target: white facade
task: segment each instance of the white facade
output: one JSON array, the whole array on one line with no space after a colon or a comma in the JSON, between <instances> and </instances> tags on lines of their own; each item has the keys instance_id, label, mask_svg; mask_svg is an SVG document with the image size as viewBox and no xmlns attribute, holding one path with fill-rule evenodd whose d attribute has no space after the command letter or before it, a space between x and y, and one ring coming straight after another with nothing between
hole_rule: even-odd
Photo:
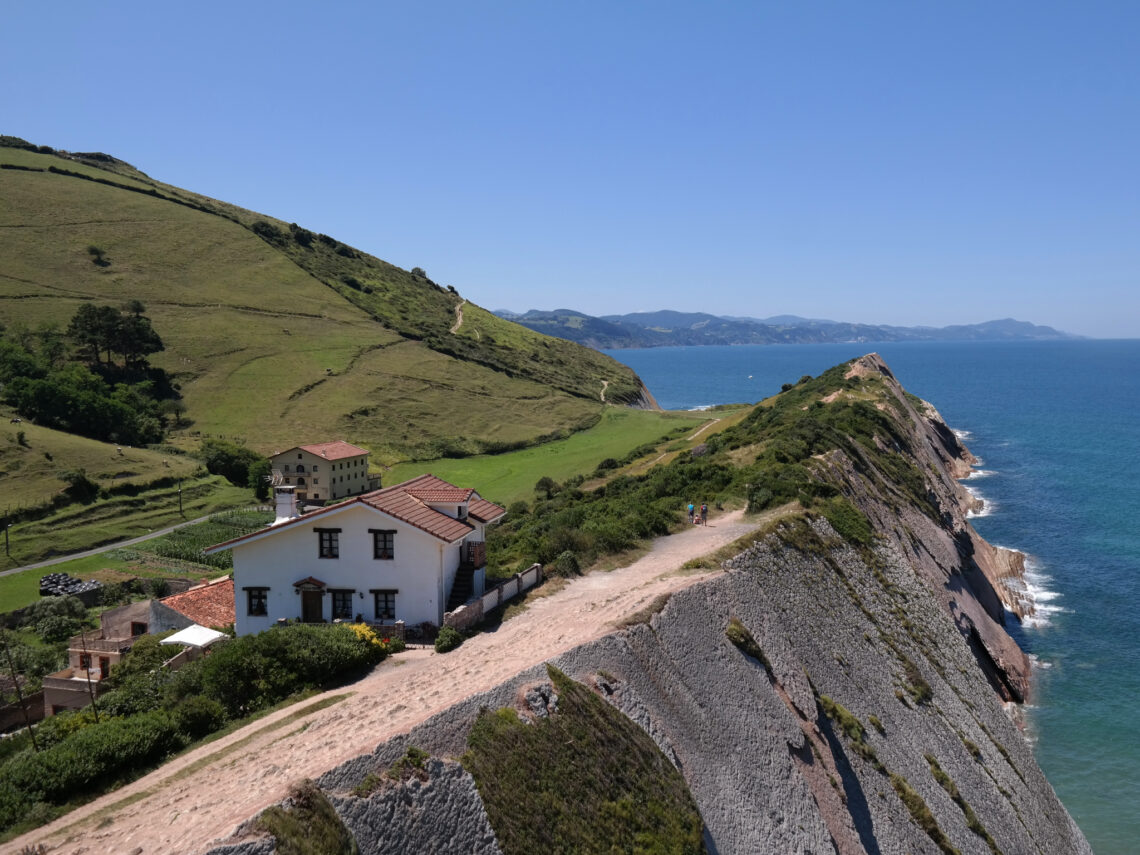
<instances>
[{"instance_id":1,"label":"white facade","mask_svg":"<svg viewBox=\"0 0 1140 855\"><path fill-rule=\"evenodd\" d=\"M361 502L350 502L258 533L232 545L237 635L243 635L267 629L280 619L332 621L336 617L374 622L402 620L409 626L428 621L441 626L445 607L460 561L463 542L483 542L485 525L470 517L472 532L451 543ZM391 533L392 558L376 558L377 533L384 539ZM394 613L384 614L384 606L394 605ZM477 574L478 593L482 594L481 574ZM460 518L453 504L449 516ZM342 607L340 614L334 615L334 604Z\"/></svg>"}]
</instances>

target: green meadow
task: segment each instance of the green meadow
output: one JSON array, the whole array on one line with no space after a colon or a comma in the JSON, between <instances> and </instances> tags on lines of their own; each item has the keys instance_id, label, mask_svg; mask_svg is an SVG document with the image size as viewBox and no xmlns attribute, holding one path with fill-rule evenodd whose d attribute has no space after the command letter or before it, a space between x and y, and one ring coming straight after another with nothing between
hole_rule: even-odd
<instances>
[{"instance_id":1,"label":"green meadow","mask_svg":"<svg viewBox=\"0 0 1140 855\"><path fill-rule=\"evenodd\" d=\"M397 464L383 473L383 481L385 485L396 484L427 471L458 485L476 488L483 497L504 505L520 500L529 501L534 498L534 484L545 475L559 482L576 475L588 475L606 458L620 459L640 445L662 441L678 428L697 428L709 420L707 416L693 412L660 412L608 407L597 425L564 439L508 453L456 459L440 459Z\"/></svg>"}]
</instances>

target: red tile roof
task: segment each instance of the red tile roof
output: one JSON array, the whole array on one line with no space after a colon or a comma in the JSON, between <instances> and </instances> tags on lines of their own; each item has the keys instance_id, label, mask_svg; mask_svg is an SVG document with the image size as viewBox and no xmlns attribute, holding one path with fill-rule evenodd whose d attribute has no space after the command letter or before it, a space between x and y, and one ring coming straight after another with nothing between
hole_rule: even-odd
<instances>
[{"instance_id":1,"label":"red tile roof","mask_svg":"<svg viewBox=\"0 0 1140 855\"><path fill-rule=\"evenodd\" d=\"M468 514L481 522L489 522L497 519L505 513L505 509L489 501L477 496L468 503Z\"/></svg>"},{"instance_id":2,"label":"red tile roof","mask_svg":"<svg viewBox=\"0 0 1140 855\"><path fill-rule=\"evenodd\" d=\"M363 504L404 522L448 543L457 541L474 530L472 523L451 517L429 506L419 495L449 497L445 499L431 498L432 501L463 501L454 497L462 494L468 496L468 514L479 522L493 521L505 514L505 509L480 497L473 489L459 488L431 474L424 474L403 483L356 496L277 525L206 548L207 555L300 523L306 523L354 504Z\"/></svg>"},{"instance_id":3,"label":"red tile roof","mask_svg":"<svg viewBox=\"0 0 1140 855\"><path fill-rule=\"evenodd\" d=\"M235 611L234 588L232 577L228 576L190 589L185 592L163 598L159 601L189 618L197 624L207 627L216 628L226 627L235 623Z\"/></svg>"},{"instance_id":4,"label":"red tile roof","mask_svg":"<svg viewBox=\"0 0 1140 855\"><path fill-rule=\"evenodd\" d=\"M301 446L274 453L273 457L298 449L328 460L336 460L369 454L368 450L360 448L342 440Z\"/></svg>"},{"instance_id":5,"label":"red tile roof","mask_svg":"<svg viewBox=\"0 0 1140 855\"><path fill-rule=\"evenodd\" d=\"M460 503L468 501L475 490L470 488L461 488L450 485L445 486L423 487L415 487L405 488L404 492L427 503Z\"/></svg>"}]
</instances>

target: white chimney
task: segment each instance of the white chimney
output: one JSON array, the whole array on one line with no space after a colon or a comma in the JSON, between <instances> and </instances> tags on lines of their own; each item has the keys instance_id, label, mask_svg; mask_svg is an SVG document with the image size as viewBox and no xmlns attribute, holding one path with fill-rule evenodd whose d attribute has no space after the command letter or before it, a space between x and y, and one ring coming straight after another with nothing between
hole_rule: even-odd
<instances>
[{"instance_id":1,"label":"white chimney","mask_svg":"<svg viewBox=\"0 0 1140 855\"><path fill-rule=\"evenodd\" d=\"M276 486L275 490L276 504L276 517L272 525L277 525L299 517L294 486Z\"/></svg>"}]
</instances>

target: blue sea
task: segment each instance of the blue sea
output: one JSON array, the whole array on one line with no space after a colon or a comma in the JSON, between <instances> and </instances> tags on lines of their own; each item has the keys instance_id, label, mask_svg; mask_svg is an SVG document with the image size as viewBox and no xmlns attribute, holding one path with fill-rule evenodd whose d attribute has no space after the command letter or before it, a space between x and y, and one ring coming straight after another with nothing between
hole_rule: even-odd
<instances>
[{"instance_id":1,"label":"blue sea","mask_svg":"<svg viewBox=\"0 0 1140 855\"><path fill-rule=\"evenodd\" d=\"M991 543L1021 550L1028 555L1029 581L1039 614L1021 626L1011 617L1011 631L1035 662L1033 698L1027 708L1027 736L1046 775L1098 855L1140 851L1140 581L1140 340L1051 342L804 345L672 348L608 351L636 371L665 409L688 409L723 403L761 400L788 383L864 353L877 350L908 390L933 403L983 464L966 485L987 501L987 510L972 522Z\"/></svg>"}]
</instances>

